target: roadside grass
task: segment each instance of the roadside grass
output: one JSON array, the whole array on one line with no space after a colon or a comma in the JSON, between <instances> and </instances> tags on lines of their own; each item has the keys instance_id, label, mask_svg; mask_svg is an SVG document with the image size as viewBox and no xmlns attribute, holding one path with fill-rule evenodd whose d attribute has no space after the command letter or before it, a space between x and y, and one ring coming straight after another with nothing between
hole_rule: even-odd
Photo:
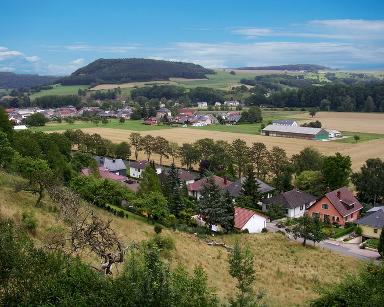
<instances>
[{"instance_id":1,"label":"roadside grass","mask_svg":"<svg viewBox=\"0 0 384 307\"><path fill-rule=\"evenodd\" d=\"M36 127L32 130L39 131L53 131L73 129L98 128L108 128L128 130L135 131L148 131L153 130L168 129L172 127L164 125L146 125L140 120L127 120L123 123L121 123L116 119L110 119L108 123L104 124L100 122L97 126L96 124L91 121L79 121L81 120L76 121L72 124L64 122L60 123L55 122L51 122L41 127Z\"/></svg>"},{"instance_id":2,"label":"roadside grass","mask_svg":"<svg viewBox=\"0 0 384 307\"><path fill-rule=\"evenodd\" d=\"M324 249L311 246L306 248L294 241L290 241L280 234L266 233L262 234L244 234L218 235L207 239L225 243L232 246L236 240L240 240L241 244L249 246L255 257L254 267L257 279L254 285L255 289L265 291L264 303L268 306L306 306L310 301L318 296L315 290L321 287L327 286L339 281L347 274L355 274L362 267L363 261L340 255ZM214 287L223 303L236 292L234 281L228 273L228 252L221 247L211 246L196 235L164 228L161 235L170 236L175 243L175 248L167 259L172 267L182 265L190 272L197 266L201 266L207 274L209 286ZM45 205L40 207L34 207L36 197L29 193L23 191L16 193L13 184L21 178L0 171L0 214L18 221L25 210L32 211L38 221L36 232L33 238L37 245L44 245L48 229L59 226L68 227L60 221L55 210L49 209L54 206L49 199L44 198ZM92 207L103 219L110 220L117 234L126 245L143 241L152 238L154 234L153 226L137 218L132 217L124 218L118 217L101 208ZM96 265L100 265L100 259L96 259L87 253L79 255L83 261ZM117 274L122 271L120 266L115 272Z\"/></svg>"},{"instance_id":3,"label":"roadside grass","mask_svg":"<svg viewBox=\"0 0 384 307\"><path fill-rule=\"evenodd\" d=\"M39 97L50 95L77 95L78 91L78 89L86 89L89 87L86 85L77 85L63 86L65 85L56 84L55 86L54 84L52 89L44 90L41 91L30 95L30 99L33 100L38 97Z\"/></svg>"},{"instance_id":4,"label":"roadside grass","mask_svg":"<svg viewBox=\"0 0 384 307\"><path fill-rule=\"evenodd\" d=\"M371 238L369 239L364 242L365 246L368 246L366 247L377 249L379 244L379 240L377 239Z\"/></svg>"},{"instance_id":5,"label":"roadside grass","mask_svg":"<svg viewBox=\"0 0 384 307\"><path fill-rule=\"evenodd\" d=\"M384 138L384 134L370 133L359 132L355 132L343 131L342 134L347 137L345 138L335 140L335 142L346 143L353 144L370 141ZM354 139L354 135L360 136L359 137L360 139L356 142Z\"/></svg>"}]
</instances>

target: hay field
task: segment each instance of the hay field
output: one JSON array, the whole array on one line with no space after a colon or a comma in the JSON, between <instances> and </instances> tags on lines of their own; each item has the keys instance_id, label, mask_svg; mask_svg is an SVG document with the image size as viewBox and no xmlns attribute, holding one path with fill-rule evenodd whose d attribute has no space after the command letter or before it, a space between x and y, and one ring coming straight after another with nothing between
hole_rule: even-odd
<instances>
[{"instance_id":1,"label":"hay field","mask_svg":"<svg viewBox=\"0 0 384 307\"><path fill-rule=\"evenodd\" d=\"M338 281L348 273L355 274L363 262L355 259L337 254L330 251L311 247L305 248L295 242L289 240L278 234L267 233L265 234L244 234L224 236L216 236L215 241L223 241L230 245L237 239L248 244L255 256L255 268L258 280L254 283L255 288L266 292L265 303L269 306L306 306L310 300L316 298L315 289ZM234 281L228 273L227 252L223 248L210 246L194 235L172 230L164 229L162 235L173 237L176 249L171 252L170 262L173 267L181 264L191 272L195 266L201 265L207 273L209 285L215 288L220 298L224 301L235 292ZM48 208L53 205L49 199L44 199L45 206L34 207L36 197L26 192L14 193L14 183L18 178L0 171L0 215L20 221L21 213L27 211L33 212L38 221L37 231L33 238L37 245L41 245L50 226L65 226L57 217L56 213ZM154 235L153 226L137 218L119 218L102 209L94 208L99 215L106 219L111 220L114 228L124 244L128 244L148 239ZM92 257L88 254L82 254L82 260L95 265L100 264L100 260ZM332 265L329 265L329 259L332 259Z\"/></svg>"},{"instance_id":2,"label":"hay field","mask_svg":"<svg viewBox=\"0 0 384 307\"><path fill-rule=\"evenodd\" d=\"M291 138L271 137L238 133L234 133L215 131L207 131L198 129L186 128L175 128L171 129L141 132L142 135L150 134L154 136L162 136L169 140L180 144L185 143L191 143L202 138L211 138L215 140L225 140L231 142L238 138L245 140L250 145L254 142L264 142L269 149L275 146L279 146L285 149L289 157L297 153L306 147L311 146L316 148L324 154L329 155L339 152L345 155L351 156L352 160L352 168L357 171L364 163L367 159L379 157L384 158L384 139L374 140L355 144L338 142L333 141L327 142L316 141ZM82 131L89 133L98 133L103 137L109 139L114 142L118 142L127 141L132 131L126 130L103 128L87 128ZM153 154L153 158L157 161L158 157ZM164 164L170 161L164 160ZM143 154L140 158L144 158Z\"/></svg>"},{"instance_id":3,"label":"hay field","mask_svg":"<svg viewBox=\"0 0 384 307\"><path fill-rule=\"evenodd\" d=\"M384 133L384 113L368 113L346 112L318 112L313 119L308 113L296 114L295 117L297 119L301 122L306 122L310 121L319 120L322 124L322 126L328 129L334 129L342 131L362 132L377 133Z\"/></svg>"}]
</instances>

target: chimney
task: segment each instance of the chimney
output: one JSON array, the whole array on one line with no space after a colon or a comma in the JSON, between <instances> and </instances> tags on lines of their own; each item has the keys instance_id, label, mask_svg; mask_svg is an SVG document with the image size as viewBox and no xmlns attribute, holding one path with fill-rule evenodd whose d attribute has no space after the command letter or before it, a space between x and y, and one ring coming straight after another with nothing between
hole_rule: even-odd
<instances>
[{"instance_id":1,"label":"chimney","mask_svg":"<svg viewBox=\"0 0 384 307\"><path fill-rule=\"evenodd\" d=\"M336 191L338 192L336 194L338 199L341 199L341 195L340 191Z\"/></svg>"}]
</instances>

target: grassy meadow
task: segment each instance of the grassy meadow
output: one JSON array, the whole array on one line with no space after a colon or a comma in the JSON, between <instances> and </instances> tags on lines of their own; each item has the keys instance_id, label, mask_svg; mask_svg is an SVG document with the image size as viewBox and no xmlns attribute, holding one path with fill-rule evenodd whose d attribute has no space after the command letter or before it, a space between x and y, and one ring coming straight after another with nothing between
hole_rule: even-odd
<instances>
[{"instance_id":1,"label":"grassy meadow","mask_svg":"<svg viewBox=\"0 0 384 307\"><path fill-rule=\"evenodd\" d=\"M310 247L305 248L294 241L290 241L279 234L267 233L263 234L237 234L222 236L215 236L215 240L231 245L237 240L249 245L255 257L254 267L256 271L257 279L254 285L255 289L265 292L264 303L268 306L307 306L310 301L317 297L316 289L337 282L348 274L355 274L362 265L361 261L318 248ZM195 266L202 266L207 273L209 285L215 288L222 302L235 293L234 281L228 274L227 251L221 247L208 246L204 238L200 238L195 235L169 229L164 229L161 235L172 237L175 243L175 248L167 258L173 268L181 264L191 272ZM56 205L46 198L40 207L34 207L36 197L26 192L14 192L14 185L21 179L0 171L0 215L13 219L16 223L20 223L22 212L29 212L35 216L38 222L37 230L32 236L37 245L43 246L51 227L60 227L64 229L68 227L57 218ZM104 210L95 207L94 211L104 218L111 220L117 233L125 244L149 239L154 235L153 226L144 219L131 216L127 218L119 218ZM93 264L99 264L100 260L92 257L88 254L81 255L83 261ZM121 267L115 273L121 272Z\"/></svg>"},{"instance_id":2,"label":"grassy meadow","mask_svg":"<svg viewBox=\"0 0 384 307\"><path fill-rule=\"evenodd\" d=\"M86 89L89 87L85 85L64 85L56 84L55 86L54 84L52 89L44 90L41 91L30 95L30 99L33 100L38 97L46 96L51 95L77 95L78 91L78 89Z\"/></svg>"}]
</instances>

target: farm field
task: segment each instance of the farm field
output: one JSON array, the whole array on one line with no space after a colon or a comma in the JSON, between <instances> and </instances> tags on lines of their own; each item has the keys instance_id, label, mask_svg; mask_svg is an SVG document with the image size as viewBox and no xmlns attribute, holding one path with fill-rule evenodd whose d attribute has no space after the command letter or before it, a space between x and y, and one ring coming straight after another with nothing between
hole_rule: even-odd
<instances>
[{"instance_id":1,"label":"farm field","mask_svg":"<svg viewBox=\"0 0 384 307\"><path fill-rule=\"evenodd\" d=\"M323 127L330 129L334 129L342 131L360 132L375 133L384 134L384 113L378 113L344 112L317 112L314 118L311 118L308 113L296 114L295 118L299 120L301 123L318 120L321 122Z\"/></svg>"},{"instance_id":2,"label":"farm field","mask_svg":"<svg viewBox=\"0 0 384 307\"><path fill-rule=\"evenodd\" d=\"M254 285L256 289L265 291L265 298L264 303L268 306L305 306L313 299L317 297L315 289L337 282L348 273L355 274L364 262L346 256L342 256L327 250L311 247L305 248L296 242L290 241L278 234L267 233L265 234L243 234L223 236L217 236L214 240L224 242L229 245L233 245L235 240L239 240L244 244L248 244L255 256L254 268L256 272L257 279ZM172 267L183 265L191 272L195 266L202 266L207 274L209 285L215 288L220 298L224 300L235 293L234 282L228 272L227 251L220 247L209 246L203 240L192 234L166 229L162 230L162 236L171 236L175 243L175 247L168 258ZM57 217L50 200L46 198L43 205L38 207L33 206L36 199L32 194L22 191L15 194L14 185L18 178L0 171L0 214L4 217L13 218L18 224L24 211L32 212L38 220L34 241L39 245L43 244L49 228L53 226L66 227ZM127 219L117 217L104 210L93 207L97 214L111 221L116 232L125 244L149 239L154 235L153 226L141 218L136 218L132 215ZM92 258L85 253L82 260L99 266L101 260ZM332 259L332 265L329 265L329 259Z\"/></svg>"},{"instance_id":3,"label":"farm field","mask_svg":"<svg viewBox=\"0 0 384 307\"><path fill-rule=\"evenodd\" d=\"M149 134L156 136L160 136L164 137L170 141L176 142L180 144L185 143L191 143L202 138L211 138L215 140L225 140L231 142L238 138L245 140L250 145L254 142L263 142L270 149L274 146L279 146L285 149L289 157L297 153L306 147L311 146L316 148L324 154L329 155L339 152L345 155L351 156L352 160L352 168L355 170L359 169L368 158L384 157L384 139L373 140L368 142L363 142L355 144L338 142L333 141L327 142L323 142L291 138L269 137L258 135L254 135L242 133L235 133L216 131L209 131L193 128L174 128L172 129L147 131L142 135ZM127 140L131 131L119 129L101 128L87 128L82 131L89 133L98 133L103 137L109 139L114 142L121 142ZM153 155L154 161L158 161L157 156ZM170 163L165 158L164 163Z\"/></svg>"},{"instance_id":4,"label":"farm field","mask_svg":"<svg viewBox=\"0 0 384 307\"><path fill-rule=\"evenodd\" d=\"M78 89L86 89L89 87L85 85L70 85L66 86L57 84L55 85L54 85L52 89L44 90L41 91L30 95L30 99L33 100L38 97L40 97L50 95L77 95L78 91Z\"/></svg>"}]
</instances>

